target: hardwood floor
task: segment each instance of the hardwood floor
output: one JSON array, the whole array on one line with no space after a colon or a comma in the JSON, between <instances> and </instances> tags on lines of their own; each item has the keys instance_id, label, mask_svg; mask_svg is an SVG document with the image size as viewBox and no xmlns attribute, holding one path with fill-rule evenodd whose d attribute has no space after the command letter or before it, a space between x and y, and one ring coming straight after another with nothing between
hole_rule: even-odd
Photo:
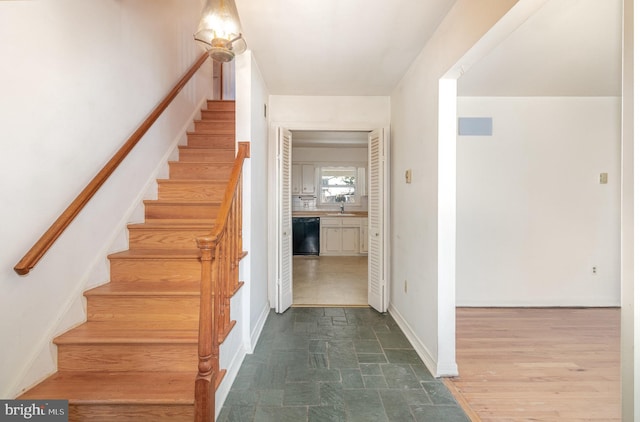
<instances>
[{"instance_id":1,"label":"hardwood floor","mask_svg":"<svg viewBox=\"0 0 640 422\"><path fill-rule=\"evenodd\" d=\"M457 359L460 376L446 381L463 406L467 406L472 420L491 421L619 421L621 417L620 366L620 310L615 308L457 308Z\"/></svg>"}]
</instances>

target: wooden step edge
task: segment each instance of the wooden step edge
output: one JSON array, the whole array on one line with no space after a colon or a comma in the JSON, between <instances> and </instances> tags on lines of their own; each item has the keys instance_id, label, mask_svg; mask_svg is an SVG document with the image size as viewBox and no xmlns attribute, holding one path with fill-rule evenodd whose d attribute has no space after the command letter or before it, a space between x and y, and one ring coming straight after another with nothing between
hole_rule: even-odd
<instances>
[{"instance_id":1,"label":"wooden step edge","mask_svg":"<svg viewBox=\"0 0 640 422\"><path fill-rule=\"evenodd\" d=\"M209 123L216 123L231 124L235 124L236 119L220 119L209 118L205 119L200 119L194 120L194 123L200 123L204 122ZM224 110L206 110L210 112L215 111L226 111Z\"/></svg>"},{"instance_id":2,"label":"wooden step edge","mask_svg":"<svg viewBox=\"0 0 640 422\"><path fill-rule=\"evenodd\" d=\"M140 223L145 225L146 223L160 225L170 225L174 224L179 225L202 224L211 225L215 226L216 221L216 217L206 218L152 218L147 218L145 223Z\"/></svg>"},{"instance_id":3,"label":"wooden step edge","mask_svg":"<svg viewBox=\"0 0 640 422\"><path fill-rule=\"evenodd\" d=\"M147 282L143 283L135 282L115 282L92 288L83 293L85 297L103 297L107 296L114 297L129 297L133 296L150 297L200 296L200 282Z\"/></svg>"},{"instance_id":4,"label":"wooden step edge","mask_svg":"<svg viewBox=\"0 0 640 422\"><path fill-rule=\"evenodd\" d=\"M189 337L169 337L165 335L166 330L153 330L129 329L123 328L121 334L111 333L97 330L92 334L77 334L73 329L53 339L53 343L57 345L105 345L128 344L196 344L198 343L198 331L173 330L193 335Z\"/></svg>"},{"instance_id":5,"label":"wooden step edge","mask_svg":"<svg viewBox=\"0 0 640 422\"><path fill-rule=\"evenodd\" d=\"M141 223L131 223L127 225L127 228L131 230L165 230L169 231L174 230L191 230L189 229L198 230L205 230L207 229L212 230L215 224L211 223L193 223L186 220L177 220L174 224L162 223L149 222Z\"/></svg>"},{"instance_id":6,"label":"wooden step edge","mask_svg":"<svg viewBox=\"0 0 640 422\"><path fill-rule=\"evenodd\" d=\"M236 148L234 147L227 147L203 146L179 145L178 148L180 150L197 150L199 151L204 150L208 150L220 152L226 152L233 151L235 154Z\"/></svg>"},{"instance_id":7,"label":"wooden step edge","mask_svg":"<svg viewBox=\"0 0 640 422\"><path fill-rule=\"evenodd\" d=\"M231 292L231 297L235 296L236 293L243 287L245 282L244 281L240 281Z\"/></svg>"},{"instance_id":8,"label":"wooden step edge","mask_svg":"<svg viewBox=\"0 0 640 422\"><path fill-rule=\"evenodd\" d=\"M235 135L235 129L199 129L192 132L187 132L188 138L189 136L200 135L210 137L221 138L225 138L225 141L230 142L236 143Z\"/></svg>"},{"instance_id":9,"label":"wooden step edge","mask_svg":"<svg viewBox=\"0 0 640 422\"><path fill-rule=\"evenodd\" d=\"M229 161L212 162L202 161L195 161L191 162L187 161L169 161L170 166L171 165L176 165L176 164L180 165L195 166L199 165L214 166L220 166L221 164L228 165L232 167L233 167L234 163L234 159Z\"/></svg>"},{"instance_id":10,"label":"wooden step edge","mask_svg":"<svg viewBox=\"0 0 640 422\"><path fill-rule=\"evenodd\" d=\"M159 184L189 184L196 183L201 184L218 185L222 185L224 186L228 184L228 181L223 180L201 179L158 179L155 181Z\"/></svg>"},{"instance_id":11,"label":"wooden step edge","mask_svg":"<svg viewBox=\"0 0 640 422\"><path fill-rule=\"evenodd\" d=\"M168 200L162 199L149 199L147 200L143 200L143 204L146 205L174 206L185 206L198 205L221 206L222 201L201 200L173 199Z\"/></svg>"},{"instance_id":12,"label":"wooden step edge","mask_svg":"<svg viewBox=\"0 0 640 422\"><path fill-rule=\"evenodd\" d=\"M218 340L219 344L225 343L224 342L236 324L236 320L231 320L229 324L225 329L224 331L218 334Z\"/></svg>"},{"instance_id":13,"label":"wooden step edge","mask_svg":"<svg viewBox=\"0 0 640 422\"><path fill-rule=\"evenodd\" d=\"M143 398L121 399L116 399L111 398L107 399L68 399L70 406L76 406L83 405L81 406L100 405L116 406L129 405L151 405L190 406L194 406L194 400L184 399L148 399ZM117 412L117 408L112 410ZM195 382L195 376L194 378L194 384Z\"/></svg>"},{"instance_id":14,"label":"wooden step edge","mask_svg":"<svg viewBox=\"0 0 640 422\"><path fill-rule=\"evenodd\" d=\"M227 133L227 131L213 130L207 130L199 129L201 130L188 131L186 132L187 136L200 135L206 136L210 136L222 138L228 138L233 136L233 139L228 142L233 142L235 146L235 130L232 132Z\"/></svg>"},{"instance_id":15,"label":"wooden step edge","mask_svg":"<svg viewBox=\"0 0 640 422\"><path fill-rule=\"evenodd\" d=\"M191 371L170 372L160 371L133 371L129 372L121 371L88 372L82 371L58 371L20 396L20 399L35 399L39 398L68 400L70 405L163 405L190 406L194 405L193 386L195 379L195 374Z\"/></svg>"},{"instance_id":16,"label":"wooden step edge","mask_svg":"<svg viewBox=\"0 0 640 422\"><path fill-rule=\"evenodd\" d=\"M181 259L189 260L194 259L199 259L200 255L200 251L197 247L190 249L131 249L110 254L106 257L109 259L147 259L151 260L162 259L180 260Z\"/></svg>"},{"instance_id":17,"label":"wooden step edge","mask_svg":"<svg viewBox=\"0 0 640 422\"><path fill-rule=\"evenodd\" d=\"M214 387L216 391L222 382L226 374L227 370L225 369L220 369L216 375L215 383L215 387Z\"/></svg>"}]
</instances>

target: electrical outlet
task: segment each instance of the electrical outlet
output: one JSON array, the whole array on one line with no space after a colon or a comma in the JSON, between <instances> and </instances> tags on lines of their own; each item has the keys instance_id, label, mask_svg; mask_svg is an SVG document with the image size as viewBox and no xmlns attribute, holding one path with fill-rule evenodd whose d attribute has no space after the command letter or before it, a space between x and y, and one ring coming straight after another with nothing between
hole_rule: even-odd
<instances>
[{"instance_id":1,"label":"electrical outlet","mask_svg":"<svg viewBox=\"0 0 640 422\"><path fill-rule=\"evenodd\" d=\"M598 267L594 266L592 268L592 274L596 275L597 273L597 268Z\"/></svg>"}]
</instances>

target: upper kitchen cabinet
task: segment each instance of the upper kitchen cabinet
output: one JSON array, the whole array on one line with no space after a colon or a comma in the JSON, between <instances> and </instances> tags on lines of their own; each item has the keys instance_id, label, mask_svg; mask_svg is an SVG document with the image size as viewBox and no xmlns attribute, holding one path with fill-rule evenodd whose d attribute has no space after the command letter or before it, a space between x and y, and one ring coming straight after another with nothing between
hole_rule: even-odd
<instances>
[{"instance_id":1,"label":"upper kitchen cabinet","mask_svg":"<svg viewBox=\"0 0 640 422\"><path fill-rule=\"evenodd\" d=\"M312 164L293 163L291 167L291 193L294 195L315 195L316 191L316 187L315 166Z\"/></svg>"}]
</instances>

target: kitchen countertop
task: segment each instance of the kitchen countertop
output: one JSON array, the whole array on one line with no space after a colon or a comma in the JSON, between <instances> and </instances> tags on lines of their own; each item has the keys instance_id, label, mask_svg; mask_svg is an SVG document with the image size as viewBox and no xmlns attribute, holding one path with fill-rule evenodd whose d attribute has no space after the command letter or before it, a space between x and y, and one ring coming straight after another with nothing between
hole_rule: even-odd
<instances>
[{"instance_id":1,"label":"kitchen countertop","mask_svg":"<svg viewBox=\"0 0 640 422\"><path fill-rule=\"evenodd\" d=\"M326 216L335 217L342 217L346 218L351 217L368 217L368 211L346 211L341 215L339 210L310 210L308 211L292 211L292 217L328 217Z\"/></svg>"}]
</instances>

